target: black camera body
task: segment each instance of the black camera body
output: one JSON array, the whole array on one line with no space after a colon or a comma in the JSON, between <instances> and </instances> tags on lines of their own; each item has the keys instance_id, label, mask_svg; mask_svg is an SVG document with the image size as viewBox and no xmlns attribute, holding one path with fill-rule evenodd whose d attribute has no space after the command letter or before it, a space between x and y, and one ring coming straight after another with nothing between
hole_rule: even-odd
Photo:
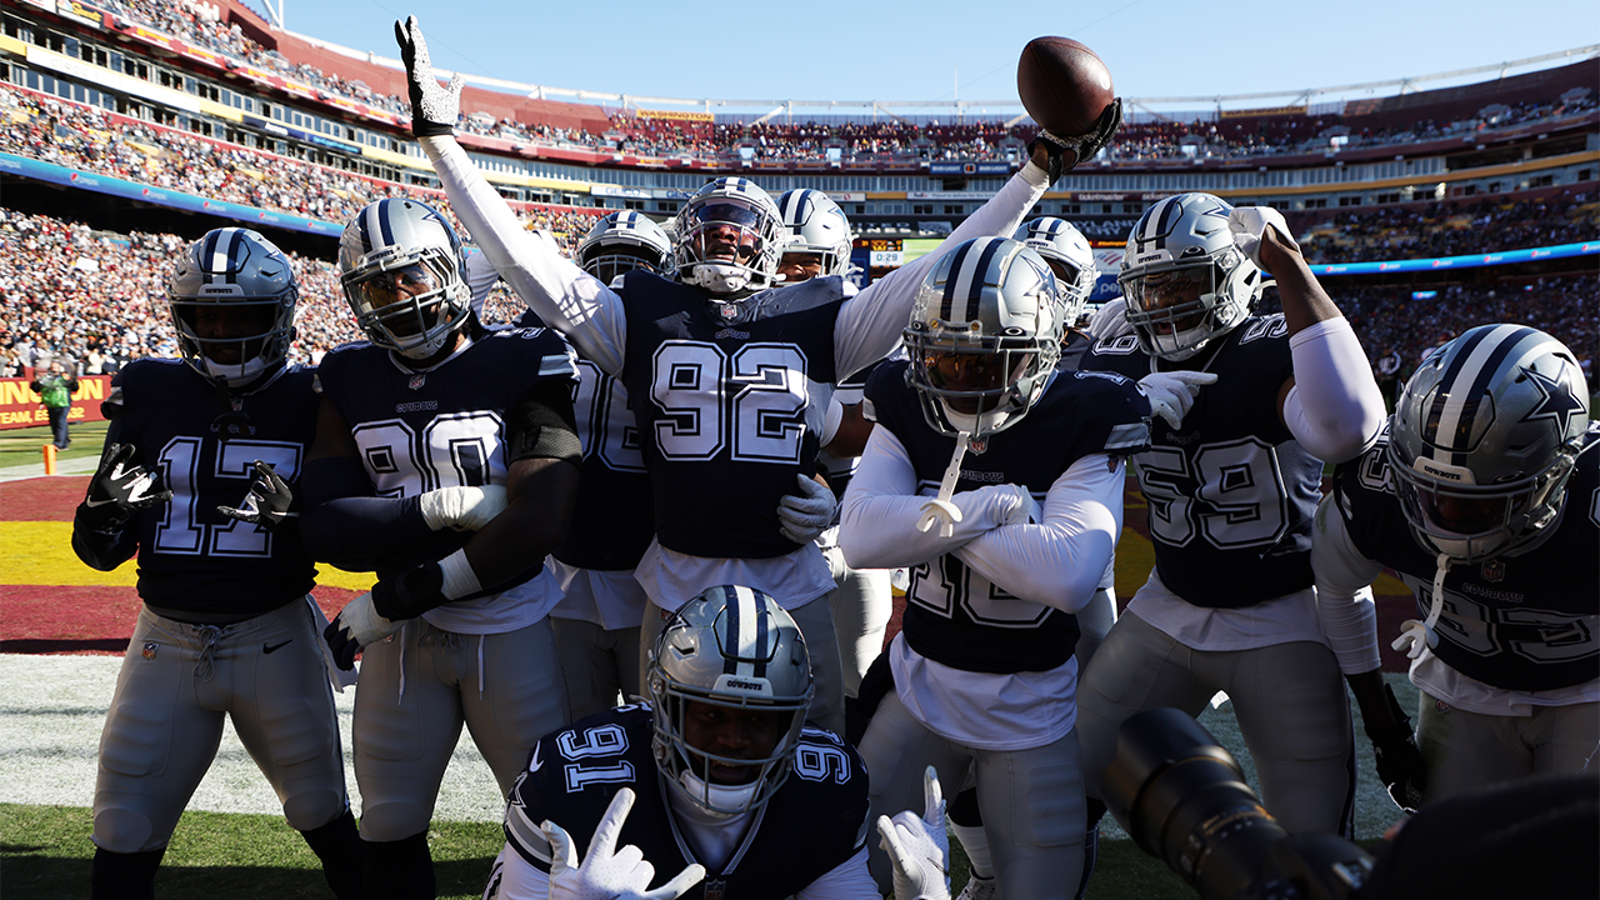
<instances>
[{"instance_id":1,"label":"black camera body","mask_svg":"<svg viewBox=\"0 0 1600 900\"><path fill-rule=\"evenodd\" d=\"M1175 709L1159 708L1138 713L1121 724L1116 757L1105 771L1103 789L1106 806L1142 849L1163 861L1208 900L1345 900L1356 896L1372 870L1373 860L1359 845L1329 834L1290 835L1268 813L1245 781L1237 761L1194 719Z\"/></svg>"}]
</instances>

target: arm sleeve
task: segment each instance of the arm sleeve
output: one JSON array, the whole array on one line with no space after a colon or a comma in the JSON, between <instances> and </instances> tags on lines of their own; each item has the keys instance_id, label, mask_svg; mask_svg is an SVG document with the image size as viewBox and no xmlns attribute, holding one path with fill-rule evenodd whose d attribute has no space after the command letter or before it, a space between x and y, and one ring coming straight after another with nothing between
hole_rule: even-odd
<instances>
[{"instance_id":1,"label":"arm sleeve","mask_svg":"<svg viewBox=\"0 0 1600 900\"><path fill-rule=\"evenodd\" d=\"M613 376L621 373L625 344L625 315L621 298L608 287L556 253L538 237L523 228L504 199L493 189L452 136L432 136L419 139L448 195L453 209L500 275L523 302L546 323L569 337L582 355Z\"/></svg>"},{"instance_id":2,"label":"arm sleeve","mask_svg":"<svg viewBox=\"0 0 1600 900\"><path fill-rule=\"evenodd\" d=\"M299 482L305 502L300 521L300 536L313 558L348 571L386 571L414 565L420 558L437 559L460 547L469 536L447 529L434 533L422 516L419 497L385 498L370 496L370 478L358 460L345 456L308 460Z\"/></svg>"},{"instance_id":3,"label":"arm sleeve","mask_svg":"<svg viewBox=\"0 0 1600 900\"><path fill-rule=\"evenodd\" d=\"M885 568L920 564L948 552L996 527L996 486L955 493L950 499L964 514L950 538L939 537L937 527L921 533L915 526L929 497L917 496L915 472L903 445L888 428L876 427L872 433L842 503L839 545L852 568Z\"/></svg>"},{"instance_id":4,"label":"arm sleeve","mask_svg":"<svg viewBox=\"0 0 1600 900\"><path fill-rule=\"evenodd\" d=\"M942 256L961 243L974 238L992 235L1010 237L1022 220L1043 195L1049 184L1048 174L1030 161L993 197L964 221L932 251L876 281L843 305L835 325L834 340L837 369L841 376L850 374L884 357L893 350L908 322L914 298L924 278Z\"/></svg>"},{"instance_id":5,"label":"arm sleeve","mask_svg":"<svg viewBox=\"0 0 1600 900\"><path fill-rule=\"evenodd\" d=\"M1351 459L1368 449L1377 439L1386 414L1385 405L1368 360L1348 320L1342 317L1319 321L1290 337L1295 383L1286 398L1283 411L1285 424L1305 449L1320 460L1336 463Z\"/></svg>"},{"instance_id":6,"label":"arm sleeve","mask_svg":"<svg viewBox=\"0 0 1600 900\"><path fill-rule=\"evenodd\" d=\"M867 867L868 848L864 848L835 868L820 876L810 884L795 893L796 900L882 900L882 896L878 891Z\"/></svg>"},{"instance_id":7,"label":"arm sleeve","mask_svg":"<svg viewBox=\"0 0 1600 900\"><path fill-rule=\"evenodd\" d=\"M1114 551L1122 526L1122 496L1125 484L1125 463L1110 464L1105 454L1094 454L1077 459L1052 485L1043 504L1044 522L1037 524L1010 525L994 529L958 550L955 555L977 572L1015 597L1075 613L1092 599Z\"/></svg>"},{"instance_id":8,"label":"arm sleeve","mask_svg":"<svg viewBox=\"0 0 1600 900\"><path fill-rule=\"evenodd\" d=\"M75 517L71 539L71 544L75 553L83 563L99 571L110 572L134 556L138 547L138 512L128 522L112 531L98 531L81 524Z\"/></svg>"},{"instance_id":9,"label":"arm sleeve","mask_svg":"<svg viewBox=\"0 0 1600 900\"><path fill-rule=\"evenodd\" d=\"M1381 664L1376 631L1375 603L1369 586L1381 570L1381 565L1366 558L1351 542L1338 506L1336 492L1323 499L1318 509L1313 533L1312 562L1315 578L1319 622L1338 660L1342 673L1348 676L1377 669Z\"/></svg>"}]
</instances>

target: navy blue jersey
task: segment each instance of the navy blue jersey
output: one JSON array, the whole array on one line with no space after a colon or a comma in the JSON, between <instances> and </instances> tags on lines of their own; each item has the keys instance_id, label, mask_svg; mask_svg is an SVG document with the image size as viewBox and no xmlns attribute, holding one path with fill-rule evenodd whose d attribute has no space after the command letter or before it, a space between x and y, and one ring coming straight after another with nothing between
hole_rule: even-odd
<instances>
[{"instance_id":1,"label":"navy blue jersey","mask_svg":"<svg viewBox=\"0 0 1600 900\"><path fill-rule=\"evenodd\" d=\"M1134 458L1140 487L1148 502L1148 522L1160 578L1171 591L1192 605L1213 608L1243 608L1312 586L1310 555L1312 523L1320 495L1322 464L1299 444L1279 416L1278 394L1293 371L1287 329L1282 314L1248 318L1185 366L1218 375L1218 382L1202 388L1178 430L1158 419L1153 422L1152 449ZM1135 380L1151 373L1150 359L1138 347L1135 335L1095 342L1081 363L1085 370L1116 371Z\"/></svg>"},{"instance_id":2,"label":"navy blue jersey","mask_svg":"<svg viewBox=\"0 0 1600 900\"><path fill-rule=\"evenodd\" d=\"M647 705L632 705L596 714L541 739L511 794L506 829L507 841L531 864L548 874L549 864L529 845L525 835L547 819L560 825L576 843L580 860L587 857L589 840L612 799L621 788L631 788L637 796L616 844L637 846L656 871L655 889L698 859L669 806L668 786L652 755L652 715ZM744 838L721 871L707 864L707 877L683 895L688 900L782 900L848 861L864 847L868 802L868 776L856 751L833 733L808 727L802 734L790 776L755 817Z\"/></svg>"},{"instance_id":3,"label":"navy blue jersey","mask_svg":"<svg viewBox=\"0 0 1600 900\"><path fill-rule=\"evenodd\" d=\"M539 383L556 378L575 385L578 370L570 347L558 333L544 329L496 329L429 372L415 372L400 366L387 350L364 342L345 345L327 354L318 370L321 389L348 425L376 497L409 498L442 487L506 484L508 435L505 416L522 395ZM462 544L471 534L451 533ZM529 578L539 570L536 565L526 572Z\"/></svg>"},{"instance_id":4,"label":"navy blue jersey","mask_svg":"<svg viewBox=\"0 0 1600 900\"><path fill-rule=\"evenodd\" d=\"M634 570L654 535L650 480L646 472L636 420L623 383L581 357L577 361L580 376L573 407L583 452L580 468L580 492L564 543L551 554L567 565L592 570ZM530 310L517 320L518 327L543 327L539 317Z\"/></svg>"},{"instance_id":5,"label":"navy blue jersey","mask_svg":"<svg viewBox=\"0 0 1600 900\"><path fill-rule=\"evenodd\" d=\"M845 296L841 278L820 278L759 293L732 304L711 303L701 291L636 270L625 275L621 291L628 321L623 376L637 420L654 496L656 535L662 546L689 555L717 558L769 558L793 553L799 545L780 535L777 511L782 496L796 492L796 472L812 476L828 402L839 375L834 366L834 325Z\"/></svg>"},{"instance_id":6,"label":"navy blue jersey","mask_svg":"<svg viewBox=\"0 0 1600 900\"><path fill-rule=\"evenodd\" d=\"M106 443L132 443L137 449L136 463L160 475L163 485L174 493L170 501L138 512L128 527L137 529L139 557L137 590L143 600L166 611L254 616L303 598L313 587L316 573L311 558L295 533L276 535L262 527L227 518L217 511L218 505L240 507L250 491L256 459L269 463L294 491L307 448L314 437L317 401L313 388L314 369L290 366L261 389L220 399L216 386L179 360L137 359L113 377L113 395L120 395L120 410L108 427Z\"/></svg>"},{"instance_id":7,"label":"navy blue jersey","mask_svg":"<svg viewBox=\"0 0 1600 900\"><path fill-rule=\"evenodd\" d=\"M923 656L957 669L995 673L1051 670L1070 659L1080 632L1074 616L1052 607L1019 599L970 569L952 553L910 568L903 631L911 647ZM1042 503L1052 484L1076 461L1091 454L1129 455L1149 448L1150 406L1132 381L1109 373L1057 373L1026 417L1008 429L968 446L955 491L970 491L994 484L1022 484ZM897 437L908 453L922 494L936 494L954 450L954 438L936 432L927 425L916 389L907 384L908 361L887 361L875 371L865 390L873 418Z\"/></svg>"},{"instance_id":8,"label":"navy blue jersey","mask_svg":"<svg viewBox=\"0 0 1600 900\"><path fill-rule=\"evenodd\" d=\"M1600 677L1600 570L1594 562L1600 543L1600 423L1591 423L1576 469L1568 482L1563 510L1551 536L1525 552L1513 552L1484 562L1451 566L1444 581L1444 602L1435 630L1439 640L1432 652L1452 668L1480 682L1508 690L1542 691L1582 684ZM1415 541L1388 476L1387 431L1376 447L1336 470L1335 492L1350 540L1363 555L1398 571L1415 592L1419 619L1425 619L1431 606L1437 556Z\"/></svg>"}]
</instances>

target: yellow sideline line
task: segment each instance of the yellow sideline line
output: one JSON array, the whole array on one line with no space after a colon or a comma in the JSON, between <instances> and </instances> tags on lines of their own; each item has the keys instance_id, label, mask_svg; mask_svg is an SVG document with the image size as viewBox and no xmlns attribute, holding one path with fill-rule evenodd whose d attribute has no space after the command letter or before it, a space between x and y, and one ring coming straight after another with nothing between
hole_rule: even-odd
<instances>
[{"instance_id":1,"label":"yellow sideline line","mask_svg":"<svg viewBox=\"0 0 1600 900\"><path fill-rule=\"evenodd\" d=\"M71 549L71 522L0 522L0 582L11 585L82 586L134 586L136 582L136 561L130 560L111 572L99 572L82 563ZM317 584L360 591L369 590L376 580L371 573L351 573L321 566Z\"/></svg>"}]
</instances>

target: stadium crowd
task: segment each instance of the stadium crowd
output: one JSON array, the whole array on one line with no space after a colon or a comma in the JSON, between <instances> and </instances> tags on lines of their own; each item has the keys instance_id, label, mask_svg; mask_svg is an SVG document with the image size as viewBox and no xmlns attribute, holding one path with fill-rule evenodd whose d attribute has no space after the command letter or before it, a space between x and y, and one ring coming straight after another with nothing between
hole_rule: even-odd
<instances>
[{"instance_id":1,"label":"stadium crowd","mask_svg":"<svg viewBox=\"0 0 1600 900\"><path fill-rule=\"evenodd\" d=\"M661 156L731 159L747 147L757 159L810 160L826 158L830 149L836 149L842 161L963 159L980 160L1013 159L1037 130L1030 121L1008 126L1003 120L918 121L916 116L883 121L856 121L848 116L825 122L707 122L691 118L660 118L617 109L610 114L611 129L601 134L480 115L467 117L458 127L461 131L526 143ZM1597 106L1593 91L1582 97L1556 97L1513 105L1490 104L1474 115L1444 122L1424 119L1411 126L1377 131L1350 128L1339 113L1226 119L1220 111L1211 117L1179 122L1153 113L1130 114L1108 156L1111 160L1218 159L1321 152L1341 138L1345 147L1402 143L1448 138L1535 121L1583 115ZM249 39L237 25L220 22L215 7L186 0L106 0L101 4L120 16L170 34L192 44L315 87L329 93L404 116L408 108L405 98L378 94L362 82L293 62Z\"/></svg>"},{"instance_id":2,"label":"stadium crowd","mask_svg":"<svg viewBox=\"0 0 1600 900\"><path fill-rule=\"evenodd\" d=\"M1600 204L1587 192L1568 189L1551 196L1516 201L1487 196L1472 202L1449 201L1338 212L1330 226L1316 229L1302 244L1309 262L1319 263L1406 258L1431 258L1560 245L1594 239L1600 232Z\"/></svg>"}]
</instances>

